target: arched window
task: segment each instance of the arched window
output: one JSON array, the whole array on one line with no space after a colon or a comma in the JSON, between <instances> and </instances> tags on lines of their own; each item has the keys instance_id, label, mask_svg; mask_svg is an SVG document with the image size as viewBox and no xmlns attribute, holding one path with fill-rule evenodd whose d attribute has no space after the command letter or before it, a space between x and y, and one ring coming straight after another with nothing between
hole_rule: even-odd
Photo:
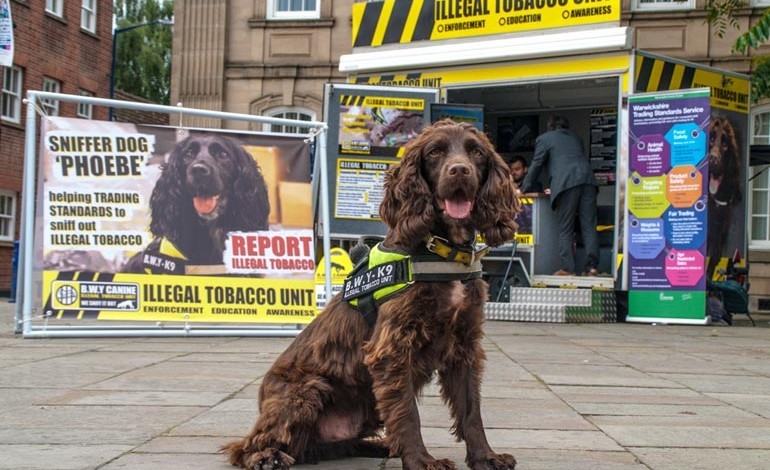
<instances>
[{"instance_id":1,"label":"arched window","mask_svg":"<svg viewBox=\"0 0 770 470\"><path fill-rule=\"evenodd\" d=\"M307 121L315 121L315 113L310 110L302 108L294 108L282 107L267 111L265 115L269 117ZM263 131L281 133L295 133L306 134L309 129L296 126L288 126L272 124L263 124Z\"/></svg>"},{"instance_id":2,"label":"arched window","mask_svg":"<svg viewBox=\"0 0 770 470\"><path fill-rule=\"evenodd\" d=\"M749 224L750 232L749 240L751 248L770 249L770 165L749 166L750 210L750 220ZM765 105L752 110L752 127L751 144L770 145L770 105Z\"/></svg>"}]
</instances>

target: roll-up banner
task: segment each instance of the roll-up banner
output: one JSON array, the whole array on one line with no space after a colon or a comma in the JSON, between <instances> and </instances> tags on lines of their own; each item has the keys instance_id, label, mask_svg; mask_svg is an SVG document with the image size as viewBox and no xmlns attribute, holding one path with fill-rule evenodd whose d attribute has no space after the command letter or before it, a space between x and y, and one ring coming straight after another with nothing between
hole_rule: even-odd
<instances>
[{"instance_id":1,"label":"roll-up banner","mask_svg":"<svg viewBox=\"0 0 770 470\"><path fill-rule=\"evenodd\" d=\"M629 96L629 179L627 184L628 214L627 274L629 281L629 307L627 321L681 323L705 323L706 253L707 244L709 163L708 152L710 109L710 89L698 89L633 95Z\"/></svg>"},{"instance_id":2,"label":"roll-up banner","mask_svg":"<svg viewBox=\"0 0 770 470\"><path fill-rule=\"evenodd\" d=\"M313 244L309 148L302 138L156 127L47 116L43 121L36 224L37 271L42 282L42 310L50 321L81 319L99 320L276 323L308 323L316 316L314 287L315 257Z\"/></svg>"}]
</instances>

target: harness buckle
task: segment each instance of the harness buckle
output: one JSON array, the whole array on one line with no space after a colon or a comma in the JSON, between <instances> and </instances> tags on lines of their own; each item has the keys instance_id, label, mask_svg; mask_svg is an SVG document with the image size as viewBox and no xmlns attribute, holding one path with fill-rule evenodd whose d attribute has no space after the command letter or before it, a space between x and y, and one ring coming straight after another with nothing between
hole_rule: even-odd
<instances>
[{"instance_id":1,"label":"harness buckle","mask_svg":"<svg viewBox=\"0 0 770 470\"><path fill-rule=\"evenodd\" d=\"M426 241L426 248L430 251L437 254L442 255L436 249L438 245L437 241L445 244L449 244L449 240L444 238L433 235L429 235Z\"/></svg>"}]
</instances>

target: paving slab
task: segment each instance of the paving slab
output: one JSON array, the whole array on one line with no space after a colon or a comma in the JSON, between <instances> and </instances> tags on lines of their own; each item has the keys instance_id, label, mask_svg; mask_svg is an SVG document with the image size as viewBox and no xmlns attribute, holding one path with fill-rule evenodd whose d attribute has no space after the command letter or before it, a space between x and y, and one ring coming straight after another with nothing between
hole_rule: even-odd
<instances>
[{"instance_id":1,"label":"paving slab","mask_svg":"<svg viewBox=\"0 0 770 470\"><path fill-rule=\"evenodd\" d=\"M586 386L552 385L549 389L561 399L570 404L589 403L616 404L649 404L672 405L720 405L724 403L716 397L711 397L686 388L621 387L615 386L594 387Z\"/></svg>"},{"instance_id":2,"label":"paving slab","mask_svg":"<svg viewBox=\"0 0 770 470\"><path fill-rule=\"evenodd\" d=\"M714 398L730 404L741 409L745 410L763 417L770 420L770 394L766 395L741 394L735 393L710 393L707 395Z\"/></svg>"},{"instance_id":3,"label":"paving slab","mask_svg":"<svg viewBox=\"0 0 770 470\"><path fill-rule=\"evenodd\" d=\"M103 380L90 386L91 389L120 390L151 390L174 391L221 391L234 392L256 379L258 374L254 372L253 367L235 367L230 363L202 362L177 362L167 361L128 372L112 378Z\"/></svg>"},{"instance_id":4,"label":"paving slab","mask_svg":"<svg viewBox=\"0 0 770 470\"><path fill-rule=\"evenodd\" d=\"M609 386L669 388L677 387L677 382L670 381L662 377L644 373L627 366L611 366L587 364L571 365L545 363L541 364L530 364L529 369L548 385L587 385L599 387Z\"/></svg>"},{"instance_id":5,"label":"paving slab","mask_svg":"<svg viewBox=\"0 0 770 470\"><path fill-rule=\"evenodd\" d=\"M660 378L689 388L704 393L732 393L755 394L766 394L770 389L770 377L756 376L728 375L713 375L681 373L677 374L669 373L656 373L654 375Z\"/></svg>"},{"instance_id":6,"label":"paving slab","mask_svg":"<svg viewBox=\"0 0 770 470\"><path fill-rule=\"evenodd\" d=\"M766 427L708 426L689 426L651 425L641 426L596 424L598 428L605 434L624 447L696 448L741 449L770 449L770 428Z\"/></svg>"},{"instance_id":7,"label":"paving slab","mask_svg":"<svg viewBox=\"0 0 770 470\"><path fill-rule=\"evenodd\" d=\"M95 468L130 450L131 446L101 445L56 445L48 444L26 445L14 445L0 444L0 469L17 470L77 470Z\"/></svg>"},{"instance_id":8,"label":"paving slab","mask_svg":"<svg viewBox=\"0 0 770 470\"><path fill-rule=\"evenodd\" d=\"M690 448L681 449L661 448L633 448L629 449L648 467L658 470L722 470L726 469L735 470L767 470L770 459L770 450L738 449L712 449Z\"/></svg>"},{"instance_id":9,"label":"paving slab","mask_svg":"<svg viewBox=\"0 0 770 470\"><path fill-rule=\"evenodd\" d=\"M230 395L226 393L198 391L193 392L177 391L170 392L162 391L125 391L103 390L71 390L44 400L38 399L35 403L49 405L106 405L129 406L181 406L210 407L219 403Z\"/></svg>"}]
</instances>

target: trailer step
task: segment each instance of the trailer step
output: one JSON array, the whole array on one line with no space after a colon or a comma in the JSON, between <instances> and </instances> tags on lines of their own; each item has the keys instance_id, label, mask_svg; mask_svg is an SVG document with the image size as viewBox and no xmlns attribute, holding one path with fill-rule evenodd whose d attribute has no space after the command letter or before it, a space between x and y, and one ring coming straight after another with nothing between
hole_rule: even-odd
<instances>
[{"instance_id":1,"label":"trailer step","mask_svg":"<svg viewBox=\"0 0 770 470\"><path fill-rule=\"evenodd\" d=\"M511 288L511 303L496 302L486 302L485 307L485 318L489 320L563 323L613 323L617 321L617 309L614 291L601 289L569 289L547 288Z\"/></svg>"}]
</instances>

